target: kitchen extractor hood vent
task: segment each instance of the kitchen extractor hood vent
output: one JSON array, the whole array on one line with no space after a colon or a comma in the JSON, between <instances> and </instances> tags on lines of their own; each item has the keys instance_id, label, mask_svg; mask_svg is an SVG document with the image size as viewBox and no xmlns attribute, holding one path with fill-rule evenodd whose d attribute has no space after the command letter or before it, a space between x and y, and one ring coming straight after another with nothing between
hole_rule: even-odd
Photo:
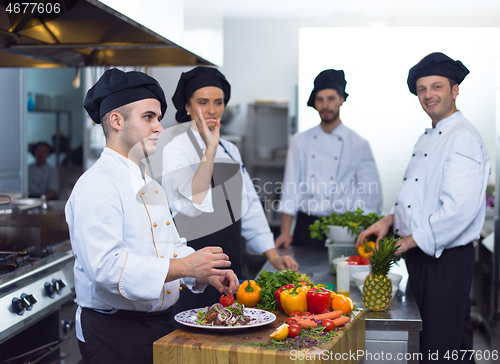
<instances>
[{"instance_id":1,"label":"kitchen extractor hood vent","mask_svg":"<svg viewBox=\"0 0 500 364\"><path fill-rule=\"evenodd\" d=\"M13 25L7 15L5 2L0 2L0 67L74 67L97 66L168 66L213 65L211 62L170 41L164 37L96 0L79 0L73 8L55 19L45 22L28 11L16 19Z\"/></svg>"}]
</instances>

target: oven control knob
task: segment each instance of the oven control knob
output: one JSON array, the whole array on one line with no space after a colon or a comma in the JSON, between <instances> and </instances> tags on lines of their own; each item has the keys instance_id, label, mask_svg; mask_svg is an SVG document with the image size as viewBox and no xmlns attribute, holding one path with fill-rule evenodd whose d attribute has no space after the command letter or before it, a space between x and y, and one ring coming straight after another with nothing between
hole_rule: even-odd
<instances>
[{"instance_id":1,"label":"oven control knob","mask_svg":"<svg viewBox=\"0 0 500 364\"><path fill-rule=\"evenodd\" d=\"M52 282L53 285L57 294L61 294L62 293L62 289L66 286L64 282L61 280L59 280L53 279Z\"/></svg>"},{"instance_id":2,"label":"oven control knob","mask_svg":"<svg viewBox=\"0 0 500 364\"><path fill-rule=\"evenodd\" d=\"M62 321L62 330L65 335L67 335L72 329L73 331L74 325L75 327L75 323L74 321L69 319L66 319Z\"/></svg>"},{"instance_id":3,"label":"oven control knob","mask_svg":"<svg viewBox=\"0 0 500 364\"><path fill-rule=\"evenodd\" d=\"M19 315L23 315L26 309L27 311L31 310L33 306L33 304L37 302L37 301L33 295L30 295L23 293L20 298L16 297L12 299L12 307L14 311L15 312Z\"/></svg>"},{"instance_id":4,"label":"oven control knob","mask_svg":"<svg viewBox=\"0 0 500 364\"><path fill-rule=\"evenodd\" d=\"M29 311L33 308L33 306L37 301L33 295L29 295L24 293L21 296L21 300L24 308Z\"/></svg>"},{"instance_id":5,"label":"oven control knob","mask_svg":"<svg viewBox=\"0 0 500 364\"><path fill-rule=\"evenodd\" d=\"M48 297L53 298L54 298L56 292L55 288L53 284L49 282L46 282L44 285L45 291Z\"/></svg>"}]
</instances>

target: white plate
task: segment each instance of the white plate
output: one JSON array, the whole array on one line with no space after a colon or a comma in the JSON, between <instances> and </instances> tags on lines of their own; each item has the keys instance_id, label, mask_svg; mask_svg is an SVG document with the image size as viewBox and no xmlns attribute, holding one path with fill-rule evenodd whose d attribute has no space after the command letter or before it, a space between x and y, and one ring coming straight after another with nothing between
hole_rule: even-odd
<instances>
[{"instance_id":1,"label":"white plate","mask_svg":"<svg viewBox=\"0 0 500 364\"><path fill-rule=\"evenodd\" d=\"M203 310L205 312L208 308L200 308L198 309L193 309L184 311L179 313L174 316L174 320L181 324L192 327L213 330L238 330L262 326L269 324L276 320L276 315L271 312L259 309L245 308L245 315L253 319L250 323L246 325L234 326L208 326L197 323L197 317L199 310Z\"/></svg>"}]
</instances>

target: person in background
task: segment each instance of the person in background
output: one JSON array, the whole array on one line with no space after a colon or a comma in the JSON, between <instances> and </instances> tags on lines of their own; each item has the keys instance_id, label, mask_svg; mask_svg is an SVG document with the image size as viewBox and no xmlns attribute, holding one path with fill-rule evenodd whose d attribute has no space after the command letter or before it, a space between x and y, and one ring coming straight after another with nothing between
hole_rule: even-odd
<instances>
[{"instance_id":1,"label":"person in background","mask_svg":"<svg viewBox=\"0 0 500 364\"><path fill-rule=\"evenodd\" d=\"M473 329L470 314L470 293L475 262L474 241L479 238L485 220L486 188L490 177L491 165L487 150L479 133L456 107L456 99L459 93L459 85L470 71L461 62L454 60L442 53L437 52L428 55L410 69L407 81L410 92L418 97L420 104L431 120L432 124L417 141L394 207L389 214L360 234L357 241L357 247L371 235L376 235L377 241L386 235L391 227L396 235L401 236L399 254L406 253L405 259L409 275L409 284L415 296L422 320L422 330L420 334L420 351L424 357L421 363L446 362L445 354L473 349ZM470 355L460 356L458 361L469 362ZM431 359L428 354L439 354Z\"/></svg>"},{"instance_id":2,"label":"person in background","mask_svg":"<svg viewBox=\"0 0 500 364\"><path fill-rule=\"evenodd\" d=\"M102 125L106 140L106 146L99 159L78 180L67 202L65 212L75 259L74 274L78 307L76 315L76 333L84 363L153 363L153 342L167 334L173 330L172 307L178 299L181 283L196 292L201 292L208 283L220 292L231 294L238 289L238 279L229 267L231 263L220 247L207 247L196 252L185 244L185 239L180 237L171 216L166 198L160 185L146 174L146 167L142 160L155 153L159 134L163 131L160 121L167 108L164 92L155 79L141 72L125 72L114 68L106 71L93 87L86 94L84 106L94 122Z\"/></svg>"},{"instance_id":3,"label":"person in background","mask_svg":"<svg viewBox=\"0 0 500 364\"><path fill-rule=\"evenodd\" d=\"M281 232L275 242L276 248L292 245L324 245L323 241L311 239L309 232L309 226L320 217L336 213L341 214L361 208L365 213L381 213L382 205L382 194L379 176L373 155L369 143L355 132L343 124L340 118L340 108L349 95L345 92L346 81L343 70L328 69L320 73L314 80L314 87L307 104L317 110L321 120L320 124L302 133L294 135L291 141L287 156L282 193L280 201L281 223ZM292 237L291 229L295 217L295 227Z\"/></svg>"},{"instance_id":4,"label":"person in background","mask_svg":"<svg viewBox=\"0 0 500 364\"><path fill-rule=\"evenodd\" d=\"M52 200L57 199L58 195L59 185L58 173L54 168L47 163L47 159L52 152L51 146L45 142L37 142L31 149L32 154L36 158L36 162L28 166L28 175L29 181L28 185L29 197L34 198L39 198L44 194L47 200Z\"/></svg>"},{"instance_id":5,"label":"person in background","mask_svg":"<svg viewBox=\"0 0 500 364\"><path fill-rule=\"evenodd\" d=\"M172 99L177 110L176 119L179 123L190 122L190 127L167 144L163 151L163 186L167 193L175 193L169 200L176 225L182 235L188 238L189 245L197 250L210 245L221 246L228 255L232 263L232 268L239 277L243 277L242 260L244 246L241 241L241 235L247 240L246 247L251 254L264 254L276 269L285 269L298 270L298 264L289 255L279 256L274 247L274 239L261 204L249 175L243 165L240 153L235 145L226 140L220 138L220 122L224 109L230 98L230 85L223 74L211 67L197 67L182 74ZM201 298L197 297L197 307L213 304L221 295L214 290L207 289ZM175 309L187 309L193 302L188 292L183 292Z\"/></svg>"}]
</instances>

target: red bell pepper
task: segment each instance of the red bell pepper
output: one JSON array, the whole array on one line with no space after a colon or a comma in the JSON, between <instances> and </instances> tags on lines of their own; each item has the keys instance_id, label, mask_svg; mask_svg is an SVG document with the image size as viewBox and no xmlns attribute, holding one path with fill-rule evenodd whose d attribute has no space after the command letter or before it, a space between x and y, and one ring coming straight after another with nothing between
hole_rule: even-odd
<instances>
[{"instance_id":1,"label":"red bell pepper","mask_svg":"<svg viewBox=\"0 0 500 364\"><path fill-rule=\"evenodd\" d=\"M275 292L275 298L279 308L282 311L284 311L281 304L280 300L280 296L283 290L286 290L294 288L296 286L293 284L288 284L286 285L281 287L277 290Z\"/></svg>"},{"instance_id":2,"label":"red bell pepper","mask_svg":"<svg viewBox=\"0 0 500 364\"><path fill-rule=\"evenodd\" d=\"M329 291L323 288L315 287L310 289L307 293L307 303L308 311L314 314L319 314L323 313L325 309L330 310L331 304L331 296Z\"/></svg>"}]
</instances>

